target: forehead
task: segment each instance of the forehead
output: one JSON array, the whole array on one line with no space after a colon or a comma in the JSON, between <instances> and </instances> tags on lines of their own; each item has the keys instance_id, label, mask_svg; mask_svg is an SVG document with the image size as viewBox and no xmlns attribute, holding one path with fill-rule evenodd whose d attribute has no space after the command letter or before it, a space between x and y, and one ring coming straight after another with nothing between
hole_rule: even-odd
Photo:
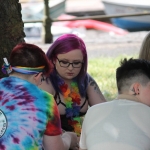
<instances>
[{"instance_id":1,"label":"forehead","mask_svg":"<svg viewBox=\"0 0 150 150\"><path fill-rule=\"evenodd\" d=\"M63 54L59 54L56 56L60 58L58 59L66 59L70 60L83 59L83 55L81 51L82 50L76 49L74 50L73 50Z\"/></svg>"}]
</instances>

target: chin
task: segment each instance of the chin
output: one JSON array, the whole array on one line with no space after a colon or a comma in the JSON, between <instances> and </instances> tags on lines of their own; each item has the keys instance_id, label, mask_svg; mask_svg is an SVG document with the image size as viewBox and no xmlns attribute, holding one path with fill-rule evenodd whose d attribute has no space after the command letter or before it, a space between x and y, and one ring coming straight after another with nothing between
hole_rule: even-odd
<instances>
[{"instance_id":1,"label":"chin","mask_svg":"<svg viewBox=\"0 0 150 150\"><path fill-rule=\"evenodd\" d=\"M72 80L74 77L67 77L66 79Z\"/></svg>"},{"instance_id":2,"label":"chin","mask_svg":"<svg viewBox=\"0 0 150 150\"><path fill-rule=\"evenodd\" d=\"M67 80L71 80L75 77L73 76L67 76L63 78Z\"/></svg>"}]
</instances>

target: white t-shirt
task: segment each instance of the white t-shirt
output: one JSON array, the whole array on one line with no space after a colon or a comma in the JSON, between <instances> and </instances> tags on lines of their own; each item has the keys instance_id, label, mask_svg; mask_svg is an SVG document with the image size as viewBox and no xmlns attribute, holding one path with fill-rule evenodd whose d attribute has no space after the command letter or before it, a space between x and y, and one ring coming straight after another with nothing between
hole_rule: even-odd
<instances>
[{"instance_id":1,"label":"white t-shirt","mask_svg":"<svg viewBox=\"0 0 150 150\"><path fill-rule=\"evenodd\" d=\"M90 107L86 115L83 123L81 136L80 141L80 148L82 149L95 150L150 150L150 107L141 103L133 101L122 99L120 100L114 100L112 101L99 104Z\"/></svg>"}]
</instances>

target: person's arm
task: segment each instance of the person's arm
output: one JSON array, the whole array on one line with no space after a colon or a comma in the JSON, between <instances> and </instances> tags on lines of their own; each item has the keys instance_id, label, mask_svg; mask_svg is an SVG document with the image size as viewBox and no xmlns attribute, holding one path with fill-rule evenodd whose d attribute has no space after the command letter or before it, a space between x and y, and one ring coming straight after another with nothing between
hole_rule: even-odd
<instances>
[{"instance_id":1,"label":"person's arm","mask_svg":"<svg viewBox=\"0 0 150 150\"><path fill-rule=\"evenodd\" d=\"M70 149L74 150L78 150L79 148L79 143L78 138L76 133L72 132L65 132L64 134L63 132L62 138L64 145L67 145L65 146L70 145L69 148ZM68 137L70 139L70 143L68 139Z\"/></svg>"},{"instance_id":2,"label":"person's arm","mask_svg":"<svg viewBox=\"0 0 150 150\"><path fill-rule=\"evenodd\" d=\"M47 94L47 99L48 97L51 102L51 104L49 108L51 110L48 115L48 121L47 123L45 133L44 131L43 142L44 150L69 150L70 147L73 150L77 150L79 149L75 149L78 144L78 139L76 133L72 132L66 132L62 134L61 124L60 119L60 115L58 109L58 108L55 101L53 96L47 92L45 91L43 91L46 96Z\"/></svg>"},{"instance_id":3,"label":"person's arm","mask_svg":"<svg viewBox=\"0 0 150 150\"><path fill-rule=\"evenodd\" d=\"M94 79L89 75L89 78L87 90L88 101L90 106L94 105L99 103L106 102L106 100L103 95L99 87Z\"/></svg>"},{"instance_id":4,"label":"person's arm","mask_svg":"<svg viewBox=\"0 0 150 150\"><path fill-rule=\"evenodd\" d=\"M54 136L50 136L44 135L43 142L44 150L69 150L70 147L73 150L78 150L77 137L77 135L75 133L71 132L66 132L61 135Z\"/></svg>"}]
</instances>

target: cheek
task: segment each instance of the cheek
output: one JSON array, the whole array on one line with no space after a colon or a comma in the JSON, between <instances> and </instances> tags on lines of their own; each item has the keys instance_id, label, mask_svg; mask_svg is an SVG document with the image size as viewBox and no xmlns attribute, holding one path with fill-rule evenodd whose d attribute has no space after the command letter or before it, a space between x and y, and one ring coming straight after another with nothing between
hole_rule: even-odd
<instances>
[{"instance_id":1,"label":"cheek","mask_svg":"<svg viewBox=\"0 0 150 150\"><path fill-rule=\"evenodd\" d=\"M60 65L56 63L55 66L56 69L59 74L62 74L63 73L65 68L61 67L60 66Z\"/></svg>"},{"instance_id":2,"label":"cheek","mask_svg":"<svg viewBox=\"0 0 150 150\"><path fill-rule=\"evenodd\" d=\"M77 68L75 72L76 74L77 75L80 73L81 69L80 67L78 70Z\"/></svg>"}]
</instances>

